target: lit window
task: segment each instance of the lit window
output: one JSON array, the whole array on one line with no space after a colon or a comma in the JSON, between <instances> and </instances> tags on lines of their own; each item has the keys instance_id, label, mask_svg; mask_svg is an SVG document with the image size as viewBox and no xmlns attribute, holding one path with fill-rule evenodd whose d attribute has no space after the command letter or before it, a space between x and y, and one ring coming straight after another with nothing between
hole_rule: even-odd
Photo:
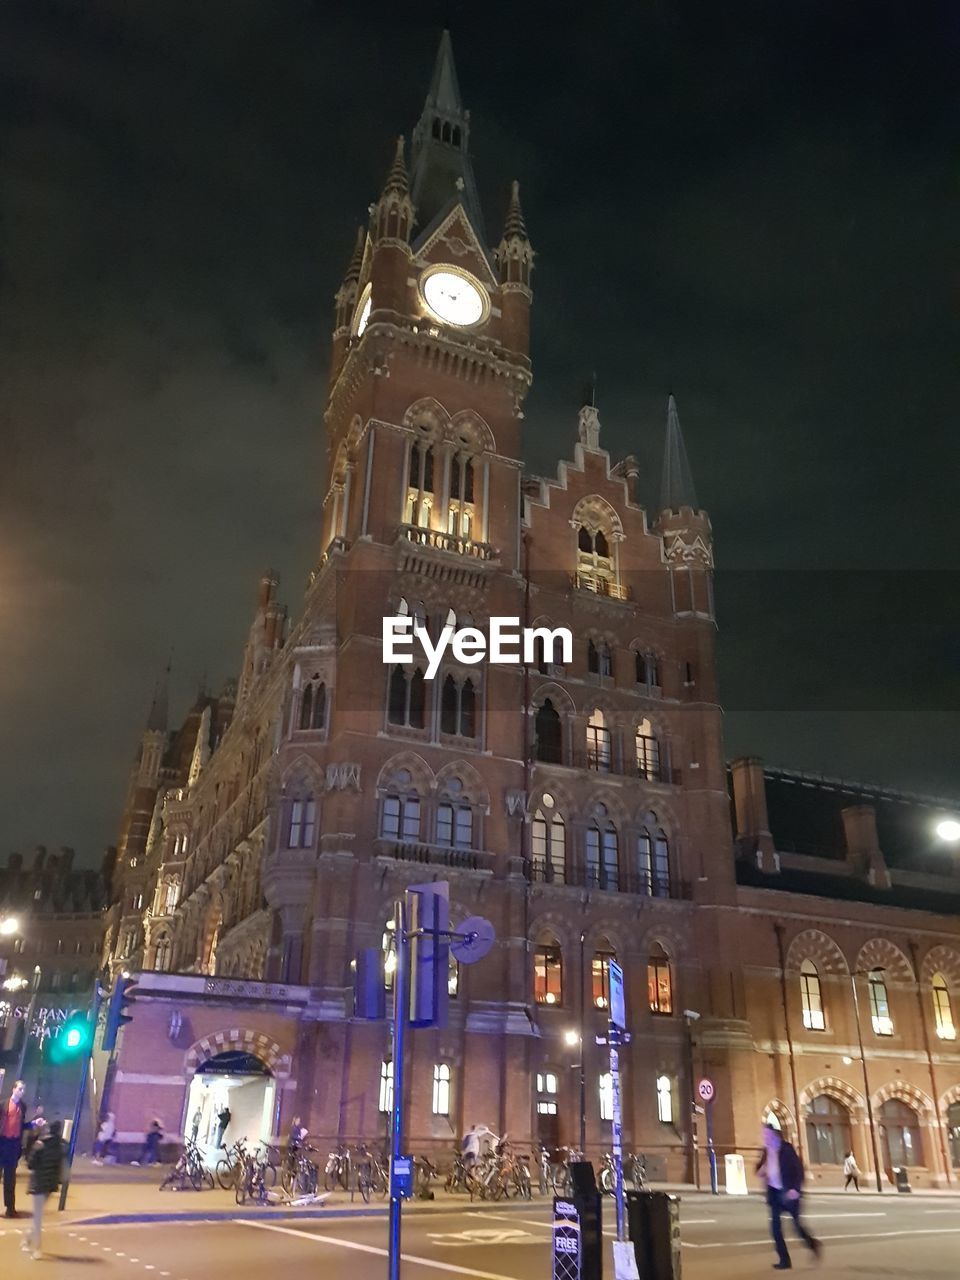
<instances>
[{"instance_id":1,"label":"lit window","mask_svg":"<svg viewBox=\"0 0 960 1280\"><path fill-rule=\"evenodd\" d=\"M598 1085L600 1117L601 1121L613 1121L613 1092L612 1075L609 1071L600 1075Z\"/></svg>"},{"instance_id":2,"label":"lit window","mask_svg":"<svg viewBox=\"0 0 960 1280\"><path fill-rule=\"evenodd\" d=\"M405 521L408 524L423 528L429 527L434 490L434 451L428 444L414 441L410 452Z\"/></svg>"},{"instance_id":3,"label":"lit window","mask_svg":"<svg viewBox=\"0 0 960 1280\"><path fill-rule=\"evenodd\" d=\"M887 1036L893 1035L893 1023L889 1013L887 990L881 976L882 970L873 970L869 977L870 1004L872 1024L875 1034Z\"/></svg>"},{"instance_id":4,"label":"lit window","mask_svg":"<svg viewBox=\"0 0 960 1280\"><path fill-rule=\"evenodd\" d=\"M543 1115L556 1115L558 1111L557 1099L558 1093L558 1078L555 1072L546 1071L537 1075L536 1079L537 1085L537 1113Z\"/></svg>"},{"instance_id":5,"label":"lit window","mask_svg":"<svg viewBox=\"0 0 960 1280\"><path fill-rule=\"evenodd\" d=\"M534 952L534 990L536 1003L554 1006L562 1005L562 962L560 946L554 944L539 945Z\"/></svg>"},{"instance_id":6,"label":"lit window","mask_svg":"<svg viewBox=\"0 0 960 1280\"><path fill-rule=\"evenodd\" d=\"M636 770L639 777L646 780L657 781L662 780L661 762L659 741L654 734L651 723L648 719L644 719L637 727L635 737Z\"/></svg>"},{"instance_id":7,"label":"lit window","mask_svg":"<svg viewBox=\"0 0 960 1280\"><path fill-rule=\"evenodd\" d=\"M607 949L599 949L593 955L591 968L592 986L592 1003L595 1008L604 1010L609 1008L610 998L610 962L615 959L614 953Z\"/></svg>"},{"instance_id":8,"label":"lit window","mask_svg":"<svg viewBox=\"0 0 960 1280\"><path fill-rule=\"evenodd\" d=\"M662 947L658 946L648 959L648 1001L651 1012L658 1015L668 1015L672 1013L672 981L669 960Z\"/></svg>"},{"instance_id":9,"label":"lit window","mask_svg":"<svg viewBox=\"0 0 960 1280\"><path fill-rule=\"evenodd\" d=\"M393 1105L393 1065L392 1061L381 1061L379 1089L378 1111L383 1114L387 1114L391 1112Z\"/></svg>"},{"instance_id":10,"label":"lit window","mask_svg":"<svg viewBox=\"0 0 960 1280\"><path fill-rule=\"evenodd\" d=\"M811 960L805 959L801 965L800 977L803 1025L806 1029L825 1030L825 1022L820 981L816 967Z\"/></svg>"},{"instance_id":11,"label":"lit window","mask_svg":"<svg viewBox=\"0 0 960 1280\"><path fill-rule=\"evenodd\" d=\"M673 1123L673 1083L667 1075L659 1075L656 1082L658 1120L663 1123Z\"/></svg>"},{"instance_id":12,"label":"lit window","mask_svg":"<svg viewBox=\"0 0 960 1280\"><path fill-rule=\"evenodd\" d=\"M936 1033L939 1038L945 1040L956 1040L956 1034L949 993L945 979L941 973L936 973L933 978L932 987L936 1029Z\"/></svg>"},{"instance_id":13,"label":"lit window","mask_svg":"<svg viewBox=\"0 0 960 1280\"><path fill-rule=\"evenodd\" d=\"M598 707L590 715L586 730L587 762L588 768L602 772L609 772L611 767L611 732L606 726L603 712Z\"/></svg>"},{"instance_id":14,"label":"lit window","mask_svg":"<svg viewBox=\"0 0 960 1280\"><path fill-rule=\"evenodd\" d=\"M434 1115L446 1116L450 1115L450 1091L451 1071L449 1065L443 1064L435 1064L433 1071L433 1086L432 1111Z\"/></svg>"}]
</instances>

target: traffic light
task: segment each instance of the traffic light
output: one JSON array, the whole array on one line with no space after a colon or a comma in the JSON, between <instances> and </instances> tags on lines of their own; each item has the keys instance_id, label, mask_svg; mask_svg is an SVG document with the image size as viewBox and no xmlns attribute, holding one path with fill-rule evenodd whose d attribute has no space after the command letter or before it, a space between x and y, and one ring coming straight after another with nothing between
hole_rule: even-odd
<instances>
[{"instance_id":1,"label":"traffic light","mask_svg":"<svg viewBox=\"0 0 960 1280\"><path fill-rule=\"evenodd\" d=\"M411 936L409 946L410 968L410 991L409 1020L412 1027L434 1026L442 1028L447 1025L449 992L448 987L449 955L449 886L445 881L427 885L409 886L406 896L408 929Z\"/></svg>"},{"instance_id":2,"label":"traffic light","mask_svg":"<svg viewBox=\"0 0 960 1280\"><path fill-rule=\"evenodd\" d=\"M132 1020L132 1013L127 1011L135 1000L134 992L136 984L134 978L121 976L117 978L108 1008L102 1045L103 1050L112 1052L116 1047L118 1035L121 1028Z\"/></svg>"},{"instance_id":3,"label":"traffic light","mask_svg":"<svg viewBox=\"0 0 960 1280\"><path fill-rule=\"evenodd\" d=\"M90 1048L93 1037L93 1028L87 1011L73 1011L61 1026L57 1034L50 1037L48 1050L51 1061L60 1064L74 1061L85 1054Z\"/></svg>"},{"instance_id":4,"label":"traffic light","mask_svg":"<svg viewBox=\"0 0 960 1280\"><path fill-rule=\"evenodd\" d=\"M358 952L354 968L354 1016L367 1020L383 1020L386 1015L386 1004L384 958L382 948L367 948Z\"/></svg>"}]
</instances>

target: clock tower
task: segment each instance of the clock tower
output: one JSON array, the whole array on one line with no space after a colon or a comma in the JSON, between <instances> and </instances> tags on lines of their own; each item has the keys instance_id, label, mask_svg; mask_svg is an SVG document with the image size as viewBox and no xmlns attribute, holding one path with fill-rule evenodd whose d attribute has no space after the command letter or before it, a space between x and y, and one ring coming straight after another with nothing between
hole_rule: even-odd
<instances>
[{"instance_id":1,"label":"clock tower","mask_svg":"<svg viewBox=\"0 0 960 1280\"><path fill-rule=\"evenodd\" d=\"M324 505L322 552L366 539L379 543L393 542L398 525L407 526L415 541L462 553L467 542L496 550L517 546L521 406L532 381L529 353L530 280L533 258L515 181L510 192L502 235L494 246L488 240L469 151L470 118L461 101L449 34L444 31L425 105L409 144L400 137L379 198L371 207L337 296L326 423L329 457L329 488Z\"/></svg>"}]
</instances>

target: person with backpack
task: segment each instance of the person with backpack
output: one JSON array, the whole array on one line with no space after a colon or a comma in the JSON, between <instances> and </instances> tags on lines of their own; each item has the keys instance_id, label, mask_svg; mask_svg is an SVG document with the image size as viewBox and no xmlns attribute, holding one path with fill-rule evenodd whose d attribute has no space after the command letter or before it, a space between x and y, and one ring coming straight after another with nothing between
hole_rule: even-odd
<instances>
[{"instance_id":1,"label":"person with backpack","mask_svg":"<svg viewBox=\"0 0 960 1280\"><path fill-rule=\"evenodd\" d=\"M60 1188L64 1153L61 1121L55 1120L50 1123L44 1136L35 1142L27 1158L27 1165L30 1172L28 1190L33 1202L32 1229L24 1238L22 1248L31 1252L34 1260L41 1260L42 1227L44 1210L49 1196Z\"/></svg>"},{"instance_id":2,"label":"person with backpack","mask_svg":"<svg viewBox=\"0 0 960 1280\"><path fill-rule=\"evenodd\" d=\"M783 1138L781 1132L772 1126L765 1125L763 1131L763 1153L757 1168L766 1183L767 1202L770 1210L771 1234L779 1258L773 1269L780 1270L792 1269L792 1262L783 1234L781 1216L785 1211L792 1219L797 1233L818 1261L823 1247L801 1221L800 1214L804 1174L802 1162L794 1147Z\"/></svg>"}]
</instances>

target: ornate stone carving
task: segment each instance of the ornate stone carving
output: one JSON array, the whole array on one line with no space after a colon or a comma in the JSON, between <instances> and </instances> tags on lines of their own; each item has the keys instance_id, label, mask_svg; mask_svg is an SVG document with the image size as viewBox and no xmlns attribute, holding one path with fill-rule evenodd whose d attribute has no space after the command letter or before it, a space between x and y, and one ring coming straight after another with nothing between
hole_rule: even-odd
<instances>
[{"instance_id":1,"label":"ornate stone carving","mask_svg":"<svg viewBox=\"0 0 960 1280\"><path fill-rule=\"evenodd\" d=\"M325 786L327 791L342 790L351 790L360 791L360 764L351 762L336 762L326 765Z\"/></svg>"},{"instance_id":2,"label":"ornate stone carving","mask_svg":"<svg viewBox=\"0 0 960 1280\"><path fill-rule=\"evenodd\" d=\"M686 541L681 533L665 534L665 552L667 560L673 564L694 564L710 568L714 567L713 562L712 550L698 533L690 542Z\"/></svg>"},{"instance_id":3,"label":"ornate stone carving","mask_svg":"<svg viewBox=\"0 0 960 1280\"><path fill-rule=\"evenodd\" d=\"M521 816L525 813L527 801L526 793L520 789L508 789L504 795L505 808L507 816L512 817L517 816Z\"/></svg>"}]
</instances>

